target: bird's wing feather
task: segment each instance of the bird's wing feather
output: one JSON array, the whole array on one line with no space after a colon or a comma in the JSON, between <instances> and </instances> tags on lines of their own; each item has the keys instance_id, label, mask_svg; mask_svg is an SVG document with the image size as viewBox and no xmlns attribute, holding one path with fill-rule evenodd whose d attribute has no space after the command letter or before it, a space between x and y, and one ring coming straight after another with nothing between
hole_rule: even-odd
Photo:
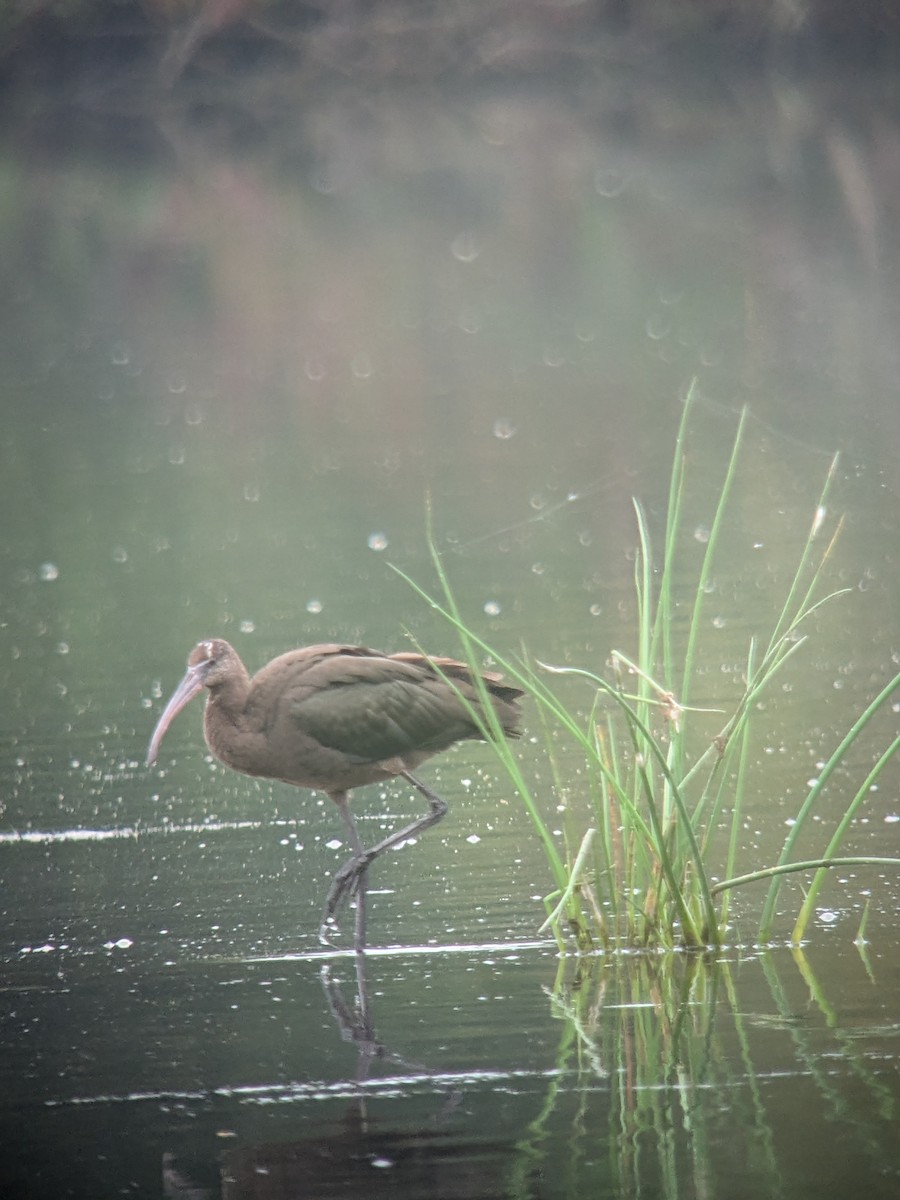
<instances>
[{"instance_id":1,"label":"bird's wing feather","mask_svg":"<svg viewBox=\"0 0 900 1200\"><path fill-rule=\"evenodd\" d=\"M376 762L400 756L411 751L438 750L477 731L455 696L440 694L428 680L418 684L401 678L376 682L369 681L312 690L290 702L290 715L299 730L322 745L340 751L355 760Z\"/></svg>"},{"instance_id":2,"label":"bird's wing feather","mask_svg":"<svg viewBox=\"0 0 900 1200\"><path fill-rule=\"evenodd\" d=\"M328 644L303 648L281 656L253 677L252 692L268 724L276 723L358 762L381 762L414 751L438 752L461 739L480 736L478 728L452 687L458 688L468 701L478 702L468 668L452 659L429 659L415 652L389 655L363 647ZM488 675L486 681L501 705L521 694L518 689L502 686ZM507 732L515 734L515 714L510 715ZM441 673L453 679L450 687Z\"/></svg>"},{"instance_id":3,"label":"bird's wing feather","mask_svg":"<svg viewBox=\"0 0 900 1200\"><path fill-rule=\"evenodd\" d=\"M400 659L370 651L359 653L356 648L335 647L332 651L301 663L288 687L282 689L279 707L283 718L304 735L359 762L379 762L416 750L439 750L460 739L476 734L475 726L458 699L423 660Z\"/></svg>"}]
</instances>

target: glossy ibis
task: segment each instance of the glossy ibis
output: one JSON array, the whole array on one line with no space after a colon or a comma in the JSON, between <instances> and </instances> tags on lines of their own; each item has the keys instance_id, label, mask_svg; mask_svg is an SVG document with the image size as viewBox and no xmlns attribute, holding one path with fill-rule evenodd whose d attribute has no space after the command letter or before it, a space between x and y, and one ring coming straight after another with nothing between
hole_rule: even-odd
<instances>
[{"instance_id":1,"label":"glossy ibis","mask_svg":"<svg viewBox=\"0 0 900 1200\"><path fill-rule=\"evenodd\" d=\"M163 736L176 715L205 687L208 692L203 725L208 748L219 760L238 771L325 792L337 806L346 827L353 852L334 877L326 901L320 934L323 941L341 902L353 889L357 891L357 949L364 941L364 897L366 869L376 857L437 823L447 812L446 802L411 773L424 761L461 740L483 738L486 730L475 714L481 713L481 696L488 696L504 735L518 735L520 689L504 684L496 674L483 673L481 690L466 665L449 658L432 658L413 652L389 654L353 645L323 644L292 650L272 660L251 678L236 650L224 639L207 639L197 644L188 657L187 672L167 704L151 737L147 765L154 764ZM351 789L402 775L429 803L429 812L368 849L363 847L348 802Z\"/></svg>"}]
</instances>

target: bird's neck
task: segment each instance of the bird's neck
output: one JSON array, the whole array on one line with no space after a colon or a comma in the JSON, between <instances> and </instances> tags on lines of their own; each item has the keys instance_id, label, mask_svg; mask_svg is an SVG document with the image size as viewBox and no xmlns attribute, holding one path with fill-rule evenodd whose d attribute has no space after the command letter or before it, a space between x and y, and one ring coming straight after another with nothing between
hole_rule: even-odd
<instances>
[{"instance_id":1,"label":"bird's neck","mask_svg":"<svg viewBox=\"0 0 900 1200\"><path fill-rule=\"evenodd\" d=\"M225 720L232 724L239 724L241 717L245 710L250 689L250 678L244 665L238 659L225 679L209 690L207 710L209 716L215 714L220 719Z\"/></svg>"},{"instance_id":2,"label":"bird's neck","mask_svg":"<svg viewBox=\"0 0 900 1200\"><path fill-rule=\"evenodd\" d=\"M234 769L250 774L259 774L259 731L248 709L251 687L251 681L245 668L240 664L235 666L223 682L210 689L205 711L204 730L207 743L214 755Z\"/></svg>"}]
</instances>

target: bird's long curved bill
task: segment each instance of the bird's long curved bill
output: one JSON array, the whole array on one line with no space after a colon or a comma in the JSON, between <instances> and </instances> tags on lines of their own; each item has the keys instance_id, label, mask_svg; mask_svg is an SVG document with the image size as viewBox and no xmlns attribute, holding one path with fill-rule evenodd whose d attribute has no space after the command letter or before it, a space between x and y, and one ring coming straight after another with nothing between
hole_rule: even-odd
<instances>
[{"instance_id":1,"label":"bird's long curved bill","mask_svg":"<svg viewBox=\"0 0 900 1200\"><path fill-rule=\"evenodd\" d=\"M169 726L175 717L204 687L203 678L197 668L191 667L188 671L168 702L153 732L146 757L147 766L155 764L161 742Z\"/></svg>"}]
</instances>

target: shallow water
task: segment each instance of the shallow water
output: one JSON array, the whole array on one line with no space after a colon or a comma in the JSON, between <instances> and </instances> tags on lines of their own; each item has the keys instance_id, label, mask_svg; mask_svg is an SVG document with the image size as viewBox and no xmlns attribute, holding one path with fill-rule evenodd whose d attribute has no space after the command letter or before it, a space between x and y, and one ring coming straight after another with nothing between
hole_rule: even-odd
<instances>
[{"instance_id":1,"label":"shallow water","mask_svg":"<svg viewBox=\"0 0 900 1200\"><path fill-rule=\"evenodd\" d=\"M602 672L612 649L634 650L634 496L659 539L681 400L695 378L677 647L686 635L695 578L742 403L751 405L745 448L705 609L694 706L724 708L738 696L750 637L762 637L781 607L834 451L842 454L821 537L847 516L826 589L849 589L808 622L809 639L755 718L741 857L748 869L776 858L811 778L900 661L898 596L895 194L882 175L897 116L890 81L834 73L792 80L810 127L774 77L695 63L687 73L609 62L620 44L590 42L589 67L420 81L277 77L272 93L298 106L297 129L260 118L257 139L240 138L219 93L221 125L199 117L188 81L162 104L72 103L66 92L10 100L4 139L7 302L2 330L0 654L5 665L0 737L3 1196L572 1196L889 1197L898 1192L898 881L886 866L834 870L821 894L804 951L785 949L803 884L786 884L772 947L755 945L762 887L736 896L732 946L715 958L620 953L580 960L538 934L552 881L526 815L489 746L461 746L421 770L451 805L443 824L372 868L364 987L351 952L320 947L316 934L329 879L346 854L340 820L325 798L226 772L205 753L199 703L175 721L154 770L142 766L149 735L196 639L227 636L253 670L292 645L335 640L457 654L452 630L389 566L435 590L425 535L427 509L465 618L501 652ZM555 779L535 713L515 751L560 844L576 846L589 822L582 763L560 740ZM821 852L849 798L896 730L897 704L881 713L823 794L804 852ZM897 762L890 763L846 834L845 853L900 857ZM422 811L414 791L394 784L355 797L361 835L372 843ZM258 119L262 73L249 62L234 95ZM586 714L594 697L578 680L556 676L567 701ZM692 717L699 745L717 732L720 716ZM855 133L830 115L855 96ZM68 140L47 132L64 110ZM866 945L854 944L867 905Z\"/></svg>"},{"instance_id":2,"label":"shallow water","mask_svg":"<svg viewBox=\"0 0 900 1200\"><path fill-rule=\"evenodd\" d=\"M4 1061L17 1086L4 1105L4 1126L16 1134L17 1156L6 1172L24 1196L120 1191L155 1195L167 1171L203 1195L290 1194L306 1185L328 1195L394 1188L407 1195L567 1195L712 1188L730 1195L847 1195L862 1177L870 1194L888 1196L896 1188L896 1025L890 980L897 944L873 951L874 978L847 947L824 944L804 964L783 951L728 953L716 964L610 958L561 968L553 948L507 938L495 944L397 948L367 957L367 996L374 1040L362 1029L353 956L277 954L246 958L189 947L175 960L145 962L132 944L107 947L95 955L36 948L17 969L18 984L4 995Z\"/></svg>"}]
</instances>

